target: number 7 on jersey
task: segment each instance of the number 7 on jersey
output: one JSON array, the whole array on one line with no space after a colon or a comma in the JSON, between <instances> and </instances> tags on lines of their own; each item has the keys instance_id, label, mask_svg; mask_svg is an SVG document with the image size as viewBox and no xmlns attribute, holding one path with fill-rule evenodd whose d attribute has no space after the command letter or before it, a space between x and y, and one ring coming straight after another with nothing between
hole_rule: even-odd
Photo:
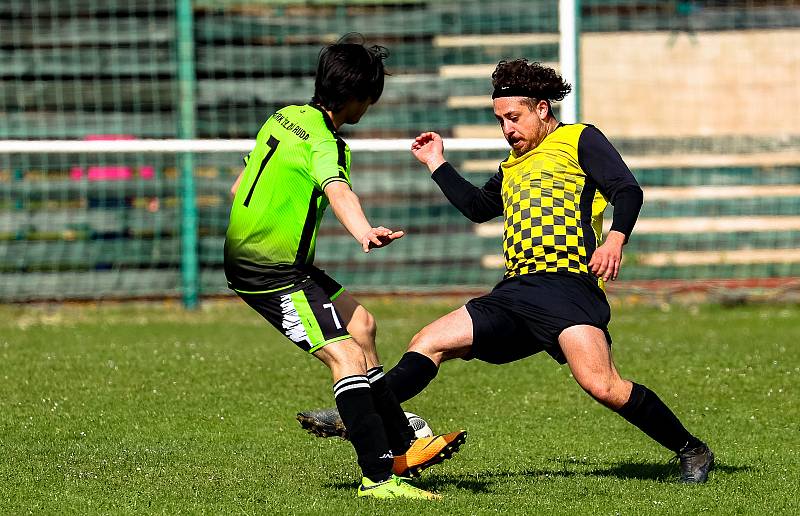
<instances>
[{"instance_id":1,"label":"number 7 on jersey","mask_svg":"<svg viewBox=\"0 0 800 516\"><path fill-rule=\"evenodd\" d=\"M275 152L280 142L273 136L271 134L266 144L269 150L261 162L259 169L248 194L243 203L246 208L249 204L257 183L261 175L267 164Z\"/></svg>"}]
</instances>

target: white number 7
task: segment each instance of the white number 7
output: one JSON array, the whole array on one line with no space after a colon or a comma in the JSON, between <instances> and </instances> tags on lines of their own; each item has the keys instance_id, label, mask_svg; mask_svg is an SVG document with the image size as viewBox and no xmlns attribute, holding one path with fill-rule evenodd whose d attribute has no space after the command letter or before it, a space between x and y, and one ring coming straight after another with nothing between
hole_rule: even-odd
<instances>
[{"instance_id":1,"label":"white number 7","mask_svg":"<svg viewBox=\"0 0 800 516\"><path fill-rule=\"evenodd\" d=\"M323 308L329 309L330 310L337 329L341 329L342 327L340 322L338 318L333 304L332 303L328 303L323 305Z\"/></svg>"}]
</instances>

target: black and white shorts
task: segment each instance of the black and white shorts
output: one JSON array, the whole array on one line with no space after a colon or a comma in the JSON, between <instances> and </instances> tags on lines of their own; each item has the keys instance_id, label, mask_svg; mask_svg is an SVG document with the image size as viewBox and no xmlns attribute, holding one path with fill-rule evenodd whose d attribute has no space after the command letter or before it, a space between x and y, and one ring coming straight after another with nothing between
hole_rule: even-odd
<instances>
[{"instance_id":1,"label":"black and white shorts","mask_svg":"<svg viewBox=\"0 0 800 516\"><path fill-rule=\"evenodd\" d=\"M582 274L554 272L543 272L513 277L502 281L489 294L467 301L466 308L473 322L473 346L468 359L474 358L490 363L499 364L516 361L544 350L561 364L567 363L557 339L563 330L576 325L587 325L597 327L605 333L609 346L612 340L607 328L610 318L610 309L604 292L592 277Z\"/></svg>"},{"instance_id":2,"label":"black and white shorts","mask_svg":"<svg viewBox=\"0 0 800 516\"><path fill-rule=\"evenodd\" d=\"M328 344L350 338L346 325L332 302L344 292L344 288L332 278L319 269L312 267L308 269L308 277L293 285L267 293L237 293L243 300L271 324L299 347L311 354Z\"/></svg>"}]
</instances>

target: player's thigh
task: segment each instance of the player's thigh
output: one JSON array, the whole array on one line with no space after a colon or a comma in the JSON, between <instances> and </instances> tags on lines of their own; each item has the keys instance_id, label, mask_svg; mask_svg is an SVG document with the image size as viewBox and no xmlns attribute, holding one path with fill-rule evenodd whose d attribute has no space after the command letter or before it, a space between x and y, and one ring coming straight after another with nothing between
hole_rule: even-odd
<instances>
[{"instance_id":1,"label":"player's thigh","mask_svg":"<svg viewBox=\"0 0 800 516\"><path fill-rule=\"evenodd\" d=\"M428 356L437 364L453 358L462 358L468 355L471 349L473 341L473 328L472 319L466 307L462 306L426 326L414 336L408 349Z\"/></svg>"},{"instance_id":2,"label":"player's thigh","mask_svg":"<svg viewBox=\"0 0 800 516\"><path fill-rule=\"evenodd\" d=\"M622 406L630 394L630 385L622 380L616 368L612 358L610 345L605 330L589 325L576 325L565 329L559 336L559 345L566 358L573 376L582 388L596 398L614 405Z\"/></svg>"},{"instance_id":3,"label":"player's thigh","mask_svg":"<svg viewBox=\"0 0 800 516\"><path fill-rule=\"evenodd\" d=\"M610 376L616 372L611 359L610 348L604 332L599 328L588 325L574 325L563 330L558 338L559 344L576 379L580 383L582 379L594 376Z\"/></svg>"},{"instance_id":4,"label":"player's thigh","mask_svg":"<svg viewBox=\"0 0 800 516\"><path fill-rule=\"evenodd\" d=\"M376 331L377 327L373 315L362 305L347 291L344 291L333 301L337 311L340 314L348 332L361 348L366 359L368 369L377 366L381 364L375 344Z\"/></svg>"},{"instance_id":5,"label":"player's thigh","mask_svg":"<svg viewBox=\"0 0 800 516\"><path fill-rule=\"evenodd\" d=\"M312 353L329 344L351 338L328 293L319 285L312 280L307 280L296 286L279 292L264 294L238 294L242 299L274 327L304 351Z\"/></svg>"},{"instance_id":6,"label":"player's thigh","mask_svg":"<svg viewBox=\"0 0 800 516\"><path fill-rule=\"evenodd\" d=\"M343 323L354 337L374 335L376 328L376 323L374 317L353 295L346 291L342 291L333 301L337 311L341 316Z\"/></svg>"}]
</instances>

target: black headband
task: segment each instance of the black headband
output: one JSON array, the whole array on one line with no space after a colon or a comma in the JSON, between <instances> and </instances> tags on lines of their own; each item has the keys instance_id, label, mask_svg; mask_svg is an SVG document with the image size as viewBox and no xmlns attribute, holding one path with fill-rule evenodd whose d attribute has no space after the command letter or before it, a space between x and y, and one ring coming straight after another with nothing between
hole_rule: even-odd
<instances>
[{"instance_id":1,"label":"black headband","mask_svg":"<svg viewBox=\"0 0 800 516\"><path fill-rule=\"evenodd\" d=\"M530 90L524 87L518 86L507 86L503 87L499 87L495 88L492 95L492 99L503 97L521 97L538 98L537 94Z\"/></svg>"}]
</instances>

